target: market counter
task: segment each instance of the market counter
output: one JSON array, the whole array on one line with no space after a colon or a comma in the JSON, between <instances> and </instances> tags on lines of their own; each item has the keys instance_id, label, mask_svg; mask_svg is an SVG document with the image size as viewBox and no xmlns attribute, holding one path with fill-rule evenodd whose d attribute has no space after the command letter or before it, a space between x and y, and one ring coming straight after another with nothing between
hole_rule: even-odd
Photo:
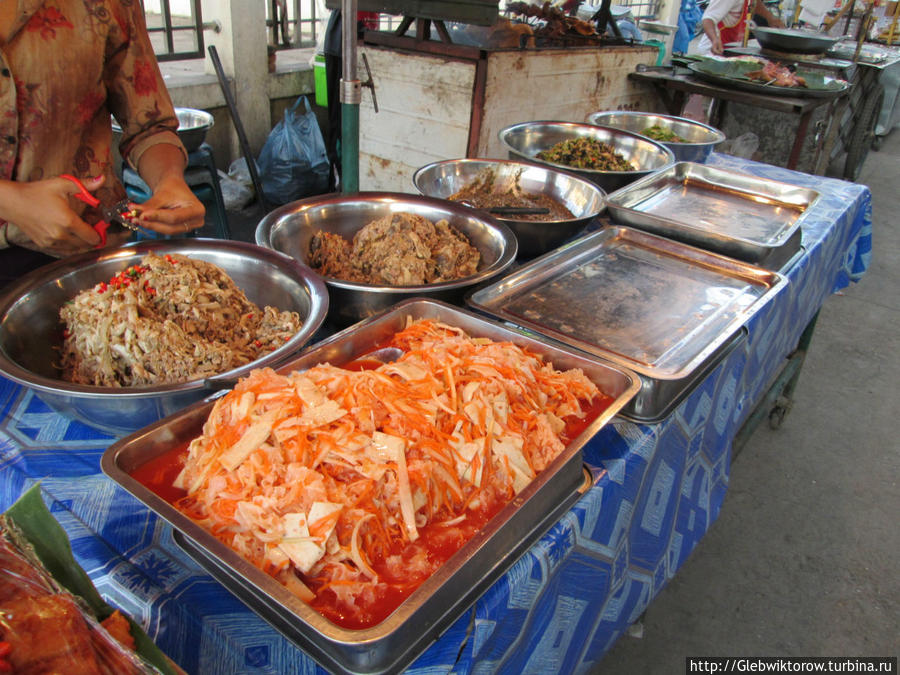
<instances>
[{"instance_id":1,"label":"market counter","mask_svg":"<svg viewBox=\"0 0 900 675\"><path fill-rule=\"evenodd\" d=\"M805 328L829 295L861 277L869 262L871 243L871 195L865 186L792 172L781 168L714 153L710 164L815 189L822 193L803 225L803 253L785 272L791 283L747 324L747 336L662 423L645 426L618 419L601 431L585 448L585 460L593 482L583 497L413 664L409 672L575 672L595 664L676 573L719 514L728 488L733 439L773 382ZM131 614L167 654L189 673L312 673L322 669L210 577L174 543L171 528L99 472L99 458L114 438L50 411L40 400L11 382L0 380L3 419L0 423L0 508L5 509L30 485L39 480L53 512L70 537L76 557L106 600Z\"/></svg>"}]
</instances>

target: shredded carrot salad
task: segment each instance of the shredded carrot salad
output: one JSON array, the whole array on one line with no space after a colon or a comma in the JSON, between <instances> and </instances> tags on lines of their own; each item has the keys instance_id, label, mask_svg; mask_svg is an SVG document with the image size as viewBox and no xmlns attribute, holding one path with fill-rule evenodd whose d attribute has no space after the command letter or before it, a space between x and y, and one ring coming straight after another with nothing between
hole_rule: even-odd
<instances>
[{"instance_id":1,"label":"shredded carrot salad","mask_svg":"<svg viewBox=\"0 0 900 675\"><path fill-rule=\"evenodd\" d=\"M580 419L593 400L604 396L580 370L558 371L539 356L511 343L470 337L461 330L430 320L411 321L391 342L405 353L396 361L363 371L323 365L281 376L270 369L255 370L215 404L201 436L190 443L184 467L173 485L187 493L175 505L252 563L269 574L335 622L346 627L364 627L379 622L562 451L567 420Z\"/></svg>"}]
</instances>

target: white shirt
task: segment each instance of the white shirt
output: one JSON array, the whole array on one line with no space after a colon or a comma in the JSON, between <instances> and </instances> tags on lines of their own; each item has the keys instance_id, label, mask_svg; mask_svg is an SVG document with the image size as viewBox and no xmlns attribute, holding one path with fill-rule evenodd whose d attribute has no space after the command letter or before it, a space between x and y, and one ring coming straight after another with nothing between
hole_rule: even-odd
<instances>
[{"instance_id":1,"label":"white shirt","mask_svg":"<svg viewBox=\"0 0 900 675\"><path fill-rule=\"evenodd\" d=\"M732 27L738 24L744 11L745 4L744 0L711 0L700 20L710 19L717 28L720 23L727 27ZM707 55L711 54L712 43L704 32L700 38L696 48L696 53Z\"/></svg>"}]
</instances>

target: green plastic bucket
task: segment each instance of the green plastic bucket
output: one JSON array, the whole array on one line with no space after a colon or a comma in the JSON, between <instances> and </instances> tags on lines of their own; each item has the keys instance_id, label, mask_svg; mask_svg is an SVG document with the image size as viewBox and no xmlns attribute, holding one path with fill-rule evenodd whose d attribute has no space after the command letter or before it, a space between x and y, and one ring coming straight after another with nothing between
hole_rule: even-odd
<instances>
[{"instance_id":1,"label":"green plastic bucket","mask_svg":"<svg viewBox=\"0 0 900 675\"><path fill-rule=\"evenodd\" d=\"M315 103L320 106L324 107L328 107L327 85L325 63L325 58L324 54L316 54L314 58L314 73L315 95Z\"/></svg>"}]
</instances>

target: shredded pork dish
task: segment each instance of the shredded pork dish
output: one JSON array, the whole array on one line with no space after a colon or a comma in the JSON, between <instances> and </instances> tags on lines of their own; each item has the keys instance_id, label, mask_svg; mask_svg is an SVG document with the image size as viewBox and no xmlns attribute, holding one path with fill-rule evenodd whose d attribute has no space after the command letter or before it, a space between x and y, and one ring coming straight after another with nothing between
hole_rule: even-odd
<instances>
[{"instance_id":1,"label":"shredded pork dish","mask_svg":"<svg viewBox=\"0 0 900 675\"><path fill-rule=\"evenodd\" d=\"M562 141L545 150L538 153L537 158L553 163L580 169L607 171L634 171L635 167L611 146L596 139L587 137L580 137Z\"/></svg>"},{"instance_id":2,"label":"shredded pork dish","mask_svg":"<svg viewBox=\"0 0 900 675\"><path fill-rule=\"evenodd\" d=\"M470 337L462 330L429 320L412 321L390 341L404 351L400 359L371 368L339 368L326 364L281 376L268 368L255 370L215 404L200 436L191 442L174 486L185 493L174 505L254 565L268 573L332 621L355 629L378 623L566 448L567 433L580 433L599 401L610 400L579 370L559 371L536 354L513 344Z\"/></svg>"},{"instance_id":3,"label":"shredded pork dish","mask_svg":"<svg viewBox=\"0 0 900 675\"><path fill-rule=\"evenodd\" d=\"M480 253L464 235L444 220L433 222L419 215L410 213L394 213L367 224L354 235L352 242L337 234L321 231L315 232L310 241L308 255L309 266L324 276L352 282L393 286L413 286L454 280L476 274L481 258Z\"/></svg>"},{"instance_id":4,"label":"shredded pork dish","mask_svg":"<svg viewBox=\"0 0 900 675\"><path fill-rule=\"evenodd\" d=\"M222 269L211 263L175 254L156 255L151 253L113 278L82 292L60 309L60 318L65 325L61 364L63 379L74 383L118 387L143 386L185 382L211 376L249 363L281 346L299 330L302 321L296 312L280 311L272 307L258 308Z\"/></svg>"},{"instance_id":5,"label":"shredded pork dish","mask_svg":"<svg viewBox=\"0 0 900 675\"><path fill-rule=\"evenodd\" d=\"M541 221L554 221L571 220L575 215L561 202L546 194L526 192L520 184L522 170L517 171L514 180L502 185L498 182L495 171L489 168L481 172L460 190L448 197L453 201L463 201L476 208L488 210L499 207L547 208L548 214L517 214L510 217L516 220Z\"/></svg>"}]
</instances>

